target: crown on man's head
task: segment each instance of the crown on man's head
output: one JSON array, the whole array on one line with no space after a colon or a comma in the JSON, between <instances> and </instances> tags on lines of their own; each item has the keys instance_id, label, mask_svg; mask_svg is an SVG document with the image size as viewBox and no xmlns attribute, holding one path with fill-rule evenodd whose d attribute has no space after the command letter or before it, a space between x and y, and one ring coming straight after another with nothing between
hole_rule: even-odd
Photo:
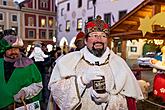
<instances>
[{"instance_id":1,"label":"crown on man's head","mask_svg":"<svg viewBox=\"0 0 165 110\"><path fill-rule=\"evenodd\" d=\"M109 30L109 26L105 21L101 20L101 16L98 15L96 18L96 19L86 23L85 28L85 33L87 34L93 32L103 32L107 34L108 36L110 32Z\"/></svg>"}]
</instances>

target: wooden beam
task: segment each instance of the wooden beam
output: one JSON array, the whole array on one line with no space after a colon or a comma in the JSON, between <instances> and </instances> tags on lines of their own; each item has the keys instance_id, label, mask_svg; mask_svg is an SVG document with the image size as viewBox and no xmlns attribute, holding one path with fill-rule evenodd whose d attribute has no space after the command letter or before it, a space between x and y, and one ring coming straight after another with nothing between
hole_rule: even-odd
<instances>
[{"instance_id":1,"label":"wooden beam","mask_svg":"<svg viewBox=\"0 0 165 110\"><path fill-rule=\"evenodd\" d=\"M138 22L134 21L127 20L123 22L123 24L130 25L137 25L137 23Z\"/></svg>"},{"instance_id":2,"label":"wooden beam","mask_svg":"<svg viewBox=\"0 0 165 110\"><path fill-rule=\"evenodd\" d=\"M147 16L152 17L152 12L149 12L139 11L135 14L138 16Z\"/></svg>"},{"instance_id":3,"label":"wooden beam","mask_svg":"<svg viewBox=\"0 0 165 110\"><path fill-rule=\"evenodd\" d=\"M122 47L121 52L121 56L125 61L126 59L126 48L127 50L126 45L126 40L122 40L121 48Z\"/></svg>"},{"instance_id":4,"label":"wooden beam","mask_svg":"<svg viewBox=\"0 0 165 110\"><path fill-rule=\"evenodd\" d=\"M150 0L152 4L154 4L165 5L165 0Z\"/></svg>"},{"instance_id":5,"label":"wooden beam","mask_svg":"<svg viewBox=\"0 0 165 110\"><path fill-rule=\"evenodd\" d=\"M141 34L141 31L135 31L133 32L127 32L121 33L111 34L110 37L119 37L128 35Z\"/></svg>"}]
</instances>

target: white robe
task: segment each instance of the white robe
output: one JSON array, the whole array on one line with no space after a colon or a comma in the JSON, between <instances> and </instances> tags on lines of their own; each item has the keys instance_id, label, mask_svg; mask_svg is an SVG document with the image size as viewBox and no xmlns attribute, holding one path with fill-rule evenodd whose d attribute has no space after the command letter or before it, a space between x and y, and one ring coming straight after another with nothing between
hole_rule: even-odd
<instances>
[{"instance_id":1,"label":"white robe","mask_svg":"<svg viewBox=\"0 0 165 110\"><path fill-rule=\"evenodd\" d=\"M51 78L48 86L51 91L52 96L53 96L56 101L57 105L62 109L60 110L73 110L84 101L82 97L82 101L80 95L83 91L83 87L80 83L77 77L76 68L84 56L86 51L88 51L86 47L79 51L73 52L66 55L61 58L57 63L54 69L53 70ZM113 95L114 96L118 94L120 94L120 96L123 96L132 97L136 99L143 99L143 96L140 88L132 72L124 60L120 57L116 55L112 51L107 48L108 52L110 55L109 59L109 63L108 65L110 69L113 76L113 84L114 85L109 88L109 93ZM99 61L103 61L104 63L105 58ZM93 63L92 60L89 62ZM92 57L88 59L90 60Z\"/></svg>"}]
</instances>

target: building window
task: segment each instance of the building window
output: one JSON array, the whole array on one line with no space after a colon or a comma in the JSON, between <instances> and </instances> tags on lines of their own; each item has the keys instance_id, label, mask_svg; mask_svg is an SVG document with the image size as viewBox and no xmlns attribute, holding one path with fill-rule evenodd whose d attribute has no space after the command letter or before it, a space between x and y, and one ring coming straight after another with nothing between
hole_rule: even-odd
<instances>
[{"instance_id":1,"label":"building window","mask_svg":"<svg viewBox=\"0 0 165 110\"><path fill-rule=\"evenodd\" d=\"M49 31L49 39L53 39L53 31Z\"/></svg>"},{"instance_id":2,"label":"building window","mask_svg":"<svg viewBox=\"0 0 165 110\"><path fill-rule=\"evenodd\" d=\"M71 24L69 20L67 20L66 23L66 31L70 31L70 28Z\"/></svg>"},{"instance_id":3,"label":"building window","mask_svg":"<svg viewBox=\"0 0 165 110\"><path fill-rule=\"evenodd\" d=\"M40 7L43 8L48 8L48 0L41 0L40 3Z\"/></svg>"},{"instance_id":4,"label":"building window","mask_svg":"<svg viewBox=\"0 0 165 110\"><path fill-rule=\"evenodd\" d=\"M28 26L34 26L34 18L32 17L28 17Z\"/></svg>"},{"instance_id":5,"label":"building window","mask_svg":"<svg viewBox=\"0 0 165 110\"><path fill-rule=\"evenodd\" d=\"M70 3L67 3L67 11L71 10L70 9Z\"/></svg>"},{"instance_id":6,"label":"building window","mask_svg":"<svg viewBox=\"0 0 165 110\"><path fill-rule=\"evenodd\" d=\"M0 13L0 20L3 20L3 13Z\"/></svg>"},{"instance_id":7,"label":"building window","mask_svg":"<svg viewBox=\"0 0 165 110\"><path fill-rule=\"evenodd\" d=\"M41 27L45 27L46 25L46 20L42 18L41 21Z\"/></svg>"},{"instance_id":8,"label":"building window","mask_svg":"<svg viewBox=\"0 0 165 110\"><path fill-rule=\"evenodd\" d=\"M16 22L17 20L17 15L12 15L12 21Z\"/></svg>"},{"instance_id":9,"label":"building window","mask_svg":"<svg viewBox=\"0 0 165 110\"><path fill-rule=\"evenodd\" d=\"M3 5L7 6L5 5L7 5L7 1L5 0L3 0Z\"/></svg>"},{"instance_id":10,"label":"building window","mask_svg":"<svg viewBox=\"0 0 165 110\"><path fill-rule=\"evenodd\" d=\"M124 11L119 11L119 19L120 19L126 15L127 14L127 10L122 10Z\"/></svg>"},{"instance_id":11,"label":"building window","mask_svg":"<svg viewBox=\"0 0 165 110\"><path fill-rule=\"evenodd\" d=\"M64 8L62 8L61 11L61 16L65 15L64 14Z\"/></svg>"},{"instance_id":12,"label":"building window","mask_svg":"<svg viewBox=\"0 0 165 110\"><path fill-rule=\"evenodd\" d=\"M0 25L0 31L1 33L4 29L4 25Z\"/></svg>"},{"instance_id":13,"label":"building window","mask_svg":"<svg viewBox=\"0 0 165 110\"><path fill-rule=\"evenodd\" d=\"M59 24L59 32L62 32L62 24Z\"/></svg>"},{"instance_id":14,"label":"building window","mask_svg":"<svg viewBox=\"0 0 165 110\"><path fill-rule=\"evenodd\" d=\"M40 37L41 39L45 39L46 37L46 32L47 31L43 30L40 32Z\"/></svg>"},{"instance_id":15,"label":"building window","mask_svg":"<svg viewBox=\"0 0 165 110\"><path fill-rule=\"evenodd\" d=\"M88 10L93 8L93 0L88 0L87 4L87 8Z\"/></svg>"},{"instance_id":16,"label":"building window","mask_svg":"<svg viewBox=\"0 0 165 110\"><path fill-rule=\"evenodd\" d=\"M93 20L93 17L88 17L88 22Z\"/></svg>"},{"instance_id":17,"label":"building window","mask_svg":"<svg viewBox=\"0 0 165 110\"><path fill-rule=\"evenodd\" d=\"M12 26L11 29L14 30L16 35L18 35L18 27Z\"/></svg>"},{"instance_id":18,"label":"building window","mask_svg":"<svg viewBox=\"0 0 165 110\"><path fill-rule=\"evenodd\" d=\"M78 0L78 8L82 7L82 0Z\"/></svg>"},{"instance_id":19,"label":"building window","mask_svg":"<svg viewBox=\"0 0 165 110\"><path fill-rule=\"evenodd\" d=\"M83 22L82 19L83 18L79 18L77 21L77 30L82 30L83 23L81 22Z\"/></svg>"},{"instance_id":20,"label":"building window","mask_svg":"<svg viewBox=\"0 0 165 110\"><path fill-rule=\"evenodd\" d=\"M35 31L33 30L28 30L28 38L35 38Z\"/></svg>"},{"instance_id":21,"label":"building window","mask_svg":"<svg viewBox=\"0 0 165 110\"><path fill-rule=\"evenodd\" d=\"M49 22L49 27L52 27L53 25L53 19L49 19L48 24Z\"/></svg>"},{"instance_id":22,"label":"building window","mask_svg":"<svg viewBox=\"0 0 165 110\"><path fill-rule=\"evenodd\" d=\"M109 24L110 27L111 25L111 13L106 13L108 14L104 14L104 19L107 24Z\"/></svg>"}]
</instances>

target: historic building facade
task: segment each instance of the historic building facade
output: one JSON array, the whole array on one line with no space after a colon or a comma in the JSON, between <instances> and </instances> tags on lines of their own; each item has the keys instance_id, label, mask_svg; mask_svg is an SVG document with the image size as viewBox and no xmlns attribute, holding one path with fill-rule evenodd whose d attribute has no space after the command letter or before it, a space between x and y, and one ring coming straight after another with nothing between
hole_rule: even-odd
<instances>
[{"instance_id":1,"label":"historic building facade","mask_svg":"<svg viewBox=\"0 0 165 110\"><path fill-rule=\"evenodd\" d=\"M20 13L19 6L17 2L13 2L13 0L0 0L0 31L2 31L6 29L11 29L15 30L18 35L20 35Z\"/></svg>"},{"instance_id":2,"label":"historic building facade","mask_svg":"<svg viewBox=\"0 0 165 110\"><path fill-rule=\"evenodd\" d=\"M21 17L20 21L21 23L20 27L21 35L24 41L26 46L29 45L30 45L36 41L40 41L46 44L53 44L56 42L53 42L53 37L55 37L56 26L56 22L55 15L56 17L55 1L53 0L25 0L19 4L20 6L21 13Z\"/></svg>"}]
</instances>

